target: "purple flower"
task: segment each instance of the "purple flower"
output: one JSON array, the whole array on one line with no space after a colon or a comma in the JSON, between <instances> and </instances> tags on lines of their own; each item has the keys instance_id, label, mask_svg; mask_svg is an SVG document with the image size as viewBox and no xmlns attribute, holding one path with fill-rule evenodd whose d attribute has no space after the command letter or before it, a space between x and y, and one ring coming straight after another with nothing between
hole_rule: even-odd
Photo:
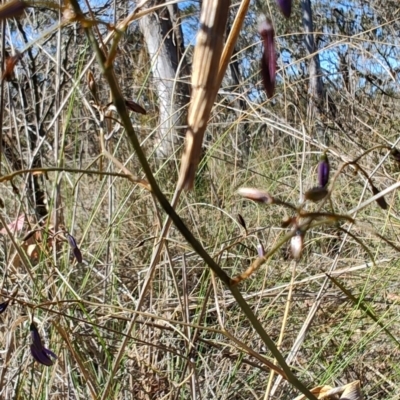
<instances>
[{"instance_id":1,"label":"purple flower","mask_svg":"<svg viewBox=\"0 0 400 400\"><path fill-rule=\"evenodd\" d=\"M50 356L56 359L57 357L52 351L44 347L41 340L39 333L35 324L31 321L30 328L32 343L30 346L31 353L33 357L37 362L46 366L51 366L55 362L48 356Z\"/></svg>"},{"instance_id":2,"label":"purple flower","mask_svg":"<svg viewBox=\"0 0 400 400\"><path fill-rule=\"evenodd\" d=\"M292 0L276 0L276 2L280 9L283 15L287 18L289 18L291 14L292 4Z\"/></svg>"},{"instance_id":3,"label":"purple flower","mask_svg":"<svg viewBox=\"0 0 400 400\"><path fill-rule=\"evenodd\" d=\"M261 69L263 81L264 86L268 97L270 98L273 96L275 87L276 65L276 57L274 35L274 31L273 27L272 22L268 20L265 16L260 16L258 29L262 39L264 49L263 54L261 60Z\"/></svg>"},{"instance_id":4,"label":"purple flower","mask_svg":"<svg viewBox=\"0 0 400 400\"><path fill-rule=\"evenodd\" d=\"M329 161L327 156L325 152L321 157L318 166L318 178L319 186L322 188L326 187L329 181L329 177L330 169Z\"/></svg>"},{"instance_id":5,"label":"purple flower","mask_svg":"<svg viewBox=\"0 0 400 400\"><path fill-rule=\"evenodd\" d=\"M67 239L69 244L73 251L73 253L78 263L82 263L83 259L82 254L78 246L74 237L67 232L65 232L65 235Z\"/></svg>"},{"instance_id":6,"label":"purple flower","mask_svg":"<svg viewBox=\"0 0 400 400\"><path fill-rule=\"evenodd\" d=\"M78 263L82 263L83 261L82 253L81 252L79 248L77 247L73 249L73 253Z\"/></svg>"}]
</instances>

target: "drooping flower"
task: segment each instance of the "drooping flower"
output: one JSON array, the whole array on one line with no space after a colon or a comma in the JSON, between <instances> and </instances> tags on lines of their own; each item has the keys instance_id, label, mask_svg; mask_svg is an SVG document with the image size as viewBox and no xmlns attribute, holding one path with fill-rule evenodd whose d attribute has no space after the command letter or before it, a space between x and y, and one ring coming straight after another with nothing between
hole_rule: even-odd
<instances>
[{"instance_id":1,"label":"drooping flower","mask_svg":"<svg viewBox=\"0 0 400 400\"><path fill-rule=\"evenodd\" d=\"M82 263L83 259L82 254L73 236L66 232L65 231L65 235L76 259L79 262L77 263Z\"/></svg>"},{"instance_id":2,"label":"drooping flower","mask_svg":"<svg viewBox=\"0 0 400 400\"><path fill-rule=\"evenodd\" d=\"M32 321L30 325L31 338L32 342L30 346L31 353L33 357L37 362L46 366L51 366L54 362L49 356L53 357L53 358L57 359L57 356L50 350L44 347L42 343L40 335L34 322Z\"/></svg>"},{"instance_id":3,"label":"drooping flower","mask_svg":"<svg viewBox=\"0 0 400 400\"><path fill-rule=\"evenodd\" d=\"M241 188L238 190L238 194L246 198L254 201L263 203L268 204L273 204L275 200L274 199L270 194L264 191L254 188Z\"/></svg>"},{"instance_id":4,"label":"drooping flower","mask_svg":"<svg viewBox=\"0 0 400 400\"><path fill-rule=\"evenodd\" d=\"M266 91L268 98L270 98L273 96L275 87L276 67L276 56L274 35L274 31L273 26L271 21L264 16L260 16L258 29L262 39L264 48L263 53L261 60L261 69L264 87Z\"/></svg>"},{"instance_id":5,"label":"drooping flower","mask_svg":"<svg viewBox=\"0 0 400 400\"><path fill-rule=\"evenodd\" d=\"M329 177L330 169L329 161L327 156L325 152L321 157L318 166L318 181L319 185L321 188L326 187L329 181Z\"/></svg>"},{"instance_id":6,"label":"drooping flower","mask_svg":"<svg viewBox=\"0 0 400 400\"><path fill-rule=\"evenodd\" d=\"M283 15L287 18L289 18L291 14L292 4L292 0L276 0L276 2L280 9Z\"/></svg>"}]
</instances>

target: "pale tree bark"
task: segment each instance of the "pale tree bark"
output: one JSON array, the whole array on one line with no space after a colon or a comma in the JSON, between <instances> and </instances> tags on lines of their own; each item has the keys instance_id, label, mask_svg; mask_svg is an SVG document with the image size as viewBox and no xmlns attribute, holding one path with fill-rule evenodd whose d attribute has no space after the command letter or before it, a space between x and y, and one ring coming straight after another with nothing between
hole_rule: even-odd
<instances>
[{"instance_id":1,"label":"pale tree bark","mask_svg":"<svg viewBox=\"0 0 400 400\"><path fill-rule=\"evenodd\" d=\"M156 146L156 153L158 157L169 157L174 151L176 146L180 141L180 132L176 127L185 123L185 121L182 117L184 113L182 108L188 101L188 86L179 81L179 76L183 76L186 72L186 64L181 63L180 72L177 70L183 53L183 44L181 27L177 23L178 10L176 5L170 5L140 19L140 28L144 38L148 53L151 59L152 67L153 85L158 97L159 115L159 127L157 131ZM160 3L160 1L154 1L148 5L150 7Z\"/></svg>"},{"instance_id":2,"label":"pale tree bark","mask_svg":"<svg viewBox=\"0 0 400 400\"><path fill-rule=\"evenodd\" d=\"M236 110L237 120L242 121L243 116L247 109L247 104L241 95L243 91L241 85L242 77L240 71L238 57L238 48L235 46L228 69L225 75L225 78L227 82L226 86L228 86L233 93L233 101L232 105ZM238 142L234 145L237 151L243 158L247 158L249 155L250 144L249 131L249 123L240 123L239 125L237 137ZM228 37L231 27L231 23L228 23L226 36ZM231 15L230 19L232 19Z\"/></svg>"}]
</instances>

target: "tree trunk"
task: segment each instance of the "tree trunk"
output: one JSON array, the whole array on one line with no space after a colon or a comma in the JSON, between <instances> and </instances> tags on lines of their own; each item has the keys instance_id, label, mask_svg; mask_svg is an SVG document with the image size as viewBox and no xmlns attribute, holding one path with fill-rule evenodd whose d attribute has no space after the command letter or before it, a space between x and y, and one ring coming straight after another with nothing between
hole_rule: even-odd
<instances>
[{"instance_id":1,"label":"tree trunk","mask_svg":"<svg viewBox=\"0 0 400 400\"><path fill-rule=\"evenodd\" d=\"M324 109L325 99L324 84L323 84L320 64L319 55L317 52L317 47L315 43L312 10L310 0L301 0L302 16L303 27L305 34L305 43L307 51L309 55L309 97L310 95L309 104L309 119L315 123L317 136L322 142L326 144L327 139L324 134L324 130L321 121L322 113L320 112Z\"/></svg>"},{"instance_id":2,"label":"tree trunk","mask_svg":"<svg viewBox=\"0 0 400 400\"><path fill-rule=\"evenodd\" d=\"M178 76L182 76L186 69L186 64L183 62L180 67L180 71L177 70L183 53L183 43L181 26L177 24L178 7L174 4L158 10L151 14L143 17L140 21L140 29L143 35L148 52L152 62L152 71L154 88L158 96L159 108L159 125L156 142L156 152L157 156L162 158L170 156L174 151L176 146L180 141L182 136L176 126L182 125L186 122L182 118L183 112L182 108L188 101L189 97L187 85L179 82ZM159 3L155 1L148 6L150 7Z\"/></svg>"}]
</instances>

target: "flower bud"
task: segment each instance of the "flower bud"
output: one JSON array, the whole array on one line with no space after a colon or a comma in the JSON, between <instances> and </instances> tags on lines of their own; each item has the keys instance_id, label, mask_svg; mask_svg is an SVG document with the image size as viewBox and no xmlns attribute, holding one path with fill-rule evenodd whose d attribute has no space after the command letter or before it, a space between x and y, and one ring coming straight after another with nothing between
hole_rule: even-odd
<instances>
[{"instance_id":1,"label":"flower bud","mask_svg":"<svg viewBox=\"0 0 400 400\"><path fill-rule=\"evenodd\" d=\"M268 98L270 98L273 96L275 87L276 65L276 57L274 35L274 31L273 27L272 22L268 20L265 16L260 16L259 21L259 25L258 29L262 39L264 49L263 54L261 60L261 69L264 88L265 88Z\"/></svg>"},{"instance_id":2,"label":"flower bud","mask_svg":"<svg viewBox=\"0 0 400 400\"><path fill-rule=\"evenodd\" d=\"M238 194L246 198L254 201L263 203L268 204L273 204L274 202L274 198L268 193L264 191L254 188L241 188L238 190Z\"/></svg>"},{"instance_id":3,"label":"flower bud","mask_svg":"<svg viewBox=\"0 0 400 400\"><path fill-rule=\"evenodd\" d=\"M78 263L82 263L83 259L82 254L78 246L74 237L67 232L65 232L65 235L67 239L69 244L72 249L73 254L76 259Z\"/></svg>"},{"instance_id":4,"label":"flower bud","mask_svg":"<svg viewBox=\"0 0 400 400\"><path fill-rule=\"evenodd\" d=\"M328 185L329 179L330 167L328 158L325 152L321 157L318 166L318 180L319 186L323 188L324 187Z\"/></svg>"},{"instance_id":5,"label":"flower bud","mask_svg":"<svg viewBox=\"0 0 400 400\"><path fill-rule=\"evenodd\" d=\"M89 90L91 93L97 105L99 103L98 96L97 85L93 74L92 71L89 70L87 73L87 83Z\"/></svg>"},{"instance_id":6,"label":"flower bud","mask_svg":"<svg viewBox=\"0 0 400 400\"><path fill-rule=\"evenodd\" d=\"M265 250L262 244L260 243L258 243L257 247L258 257L260 257L260 258L265 256Z\"/></svg>"},{"instance_id":7,"label":"flower bud","mask_svg":"<svg viewBox=\"0 0 400 400\"><path fill-rule=\"evenodd\" d=\"M304 245L304 235L302 231L301 230L297 230L295 234L291 239L290 244L290 249L293 259L298 260L300 259L303 251Z\"/></svg>"},{"instance_id":8,"label":"flower bud","mask_svg":"<svg viewBox=\"0 0 400 400\"><path fill-rule=\"evenodd\" d=\"M241 214L238 213L237 216L237 220L239 224L243 227L246 232L247 230L247 229L245 221Z\"/></svg>"},{"instance_id":9,"label":"flower bud","mask_svg":"<svg viewBox=\"0 0 400 400\"><path fill-rule=\"evenodd\" d=\"M380 208L384 209L385 211L388 207L388 206L384 197L383 196L379 198L376 201ZM376 195L380 193L380 191L373 185L371 185L371 190L372 188L373 195Z\"/></svg>"},{"instance_id":10,"label":"flower bud","mask_svg":"<svg viewBox=\"0 0 400 400\"><path fill-rule=\"evenodd\" d=\"M128 109L134 112L145 115L147 114L145 109L135 102L134 101L125 99L125 104Z\"/></svg>"},{"instance_id":11,"label":"flower bud","mask_svg":"<svg viewBox=\"0 0 400 400\"><path fill-rule=\"evenodd\" d=\"M317 202L321 200L327 196L328 192L328 190L324 187L314 187L305 192L304 197L307 200L309 200L313 202Z\"/></svg>"}]
</instances>

